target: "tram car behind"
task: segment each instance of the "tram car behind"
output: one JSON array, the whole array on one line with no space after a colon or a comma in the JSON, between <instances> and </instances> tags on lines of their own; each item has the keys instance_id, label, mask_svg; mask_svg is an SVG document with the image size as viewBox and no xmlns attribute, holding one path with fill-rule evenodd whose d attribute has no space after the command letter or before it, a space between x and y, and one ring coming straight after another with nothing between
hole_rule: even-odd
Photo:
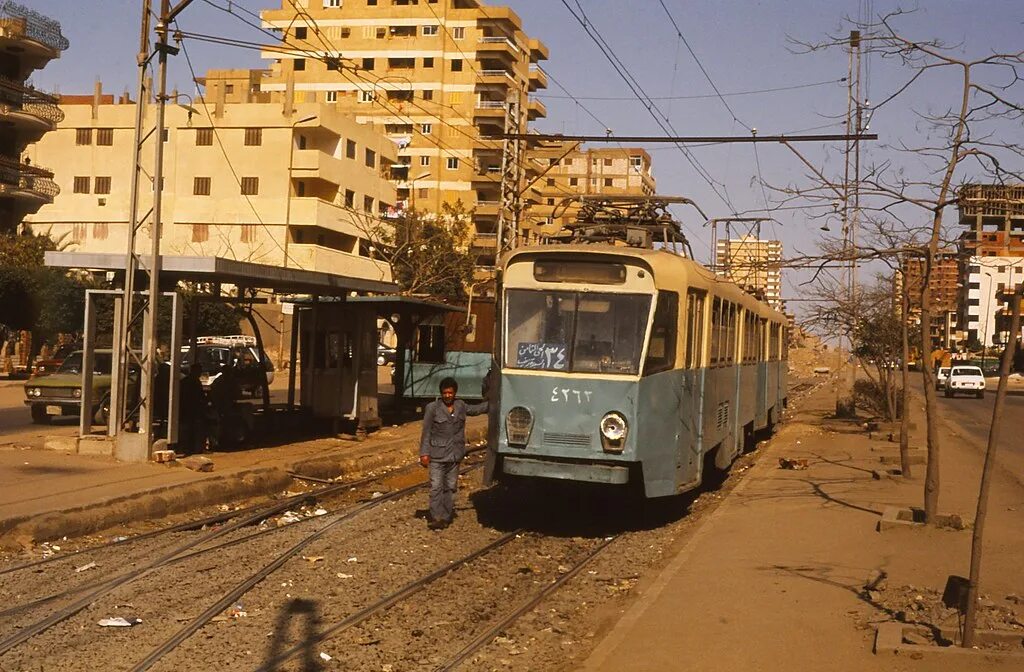
<instances>
[{"instance_id":1,"label":"tram car behind","mask_svg":"<svg viewBox=\"0 0 1024 672\"><path fill-rule=\"evenodd\" d=\"M670 496L699 486L705 468L726 469L759 430L770 429L780 420L786 393L785 316L691 260L668 251L596 245L578 247L550 245L517 250L506 261L503 286L502 367L495 478L556 479L599 483L641 485L647 498Z\"/></svg>"}]
</instances>

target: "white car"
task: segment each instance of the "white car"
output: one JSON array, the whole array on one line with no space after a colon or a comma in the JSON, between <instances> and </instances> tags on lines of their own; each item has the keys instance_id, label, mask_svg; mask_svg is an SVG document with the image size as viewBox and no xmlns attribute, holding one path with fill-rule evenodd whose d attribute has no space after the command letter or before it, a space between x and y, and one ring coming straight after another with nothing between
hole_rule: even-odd
<instances>
[{"instance_id":1,"label":"white car","mask_svg":"<svg viewBox=\"0 0 1024 672\"><path fill-rule=\"evenodd\" d=\"M945 397L952 397L958 393L965 393L972 394L978 398L983 398L986 383L982 370L975 366L953 366L945 385Z\"/></svg>"},{"instance_id":2,"label":"white car","mask_svg":"<svg viewBox=\"0 0 1024 672\"><path fill-rule=\"evenodd\" d=\"M935 381L935 389L938 391L943 390L948 380L950 373L950 367L940 367L937 371Z\"/></svg>"}]
</instances>

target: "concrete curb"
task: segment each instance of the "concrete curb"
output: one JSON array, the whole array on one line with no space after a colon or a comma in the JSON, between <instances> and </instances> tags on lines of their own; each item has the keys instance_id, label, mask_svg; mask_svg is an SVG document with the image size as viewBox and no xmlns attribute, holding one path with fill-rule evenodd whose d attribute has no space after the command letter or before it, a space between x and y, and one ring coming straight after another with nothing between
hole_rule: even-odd
<instances>
[{"instance_id":1,"label":"concrete curb","mask_svg":"<svg viewBox=\"0 0 1024 672\"><path fill-rule=\"evenodd\" d=\"M951 661L958 661L962 666L970 661L976 662L980 659L1007 660L1024 660L1024 651L1005 651L978 649L968 649L957 646L936 646L905 643L904 636L909 632L913 632L917 629L912 625L900 622L887 622L878 625L873 652L877 655L905 655L916 658L928 657ZM1015 632L985 631L977 631L977 637L981 643L1011 645L1019 647L1024 646L1024 634Z\"/></svg>"},{"instance_id":2,"label":"concrete curb","mask_svg":"<svg viewBox=\"0 0 1024 672\"><path fill-rule=\"evenodd\" d=\"M286 489L293 482L290 472L303 476L328 479L344 476L354 480L374 470L413 463L418 453L418 441L405 437L379 442L369 441L320 457L310 458L279 466L254 468L213 475L195 482L157 487L83 506L9 518L0 520L0 548L17 548L33 542L86 535L107 529L120 524L160 518L170 514L187 512L199 507L229 503L240 499L270 495ZM486 439L487 427L467 428L467 442L472 443Z\"/></svg>"}]
</instances>

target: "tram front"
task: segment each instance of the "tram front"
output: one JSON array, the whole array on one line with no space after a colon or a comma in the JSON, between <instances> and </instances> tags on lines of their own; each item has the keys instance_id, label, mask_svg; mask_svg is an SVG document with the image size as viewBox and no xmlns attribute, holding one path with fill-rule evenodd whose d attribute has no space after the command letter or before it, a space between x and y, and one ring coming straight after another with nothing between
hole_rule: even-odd
<instances>
[{"instance_id":1,"label":"tram front","mask_svg":"<svg viewBox=\"0 0 1024 672\"><path fill-rule=\"evenodd\" d=\"M641 418L640 370L645 360L665 344L648 344L657 292L651 269L640 256L617 253L609 248L602 252L584 251L526 249L511 256L504 272L501 335L502 376L496 474L528 478L548 478L624 485L639 472L637 425Z\"/></svg>"}]
</instances>

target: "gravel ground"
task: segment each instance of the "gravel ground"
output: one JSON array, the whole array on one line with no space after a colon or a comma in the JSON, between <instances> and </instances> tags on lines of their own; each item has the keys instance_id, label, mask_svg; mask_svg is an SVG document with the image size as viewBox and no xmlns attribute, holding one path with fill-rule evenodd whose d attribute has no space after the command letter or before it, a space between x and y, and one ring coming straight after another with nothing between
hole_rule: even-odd
<instances>
[{"instance_id":1,"label":"gravel ground","mask_svg":"<svg viewBox=\"0 0 1024 672\"><path fill-rule=\"evenodd\" d=\"M655 572L738 481L757 455L757 451L740 459L720 489L649 503L571 484L540 485L521 489L481 488L479 471L462 478L456 523L441 533L427 530L425 520L426 491L382 504L336 526L312 543L155 665L155 670L251 670L293 646L304 646L303 653L280 669L341 669L393 672L434 669L573 566L610 535L619 537L560 589L462 664L462 669L555 670L576 668L625 608L637 585ZM104 595L86 609L0 657L0 670L126 670L178 631L231 588L272 561L279 553L334 519L329 514L278 528L276 519L263 524L274 532L154 570L139 580ZM190 532L141 541L118 549L106 549L40 568L0 577L0 597L10 606L122 570L130 570L203 532ZM506 545L446 575L399 604L317 644L317 635L355 612L506 534L524 530ZM0 632L8 634L50 612L52 605L0 620ZM424 471L399 473L377 489L387 493L424 478ZM333 510L371 496L372 487L320 504ZM99 628L98 620L115 616L143 619L131 628ZM218 542L253 534L253 528L231 532ZM94 561L98 567L76 574L75 567Z\"/></svg>"}]
</instances>

